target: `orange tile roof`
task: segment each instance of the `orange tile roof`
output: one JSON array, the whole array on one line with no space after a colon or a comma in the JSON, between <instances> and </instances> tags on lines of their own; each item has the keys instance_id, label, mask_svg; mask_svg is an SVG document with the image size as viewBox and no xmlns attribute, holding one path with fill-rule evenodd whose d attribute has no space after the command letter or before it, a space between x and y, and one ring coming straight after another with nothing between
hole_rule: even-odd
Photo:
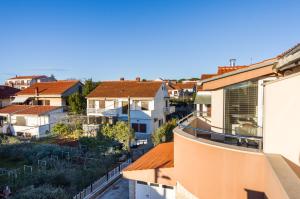
<instances>
[{"instance_id":1,"label":"orange tile roof","mask_svg":"<svg viewBox=\"0 0 300 199\"><path fill-rule=\"evenodd\" d=\"M78 80L60 80L62 81L46 82L36 83L29 87L17 93L17 95L35 95L36 93L36 87L38 90L38 94L41 95L60 95L66 92L66 91L74 86L81 82Z\"/></svg>"},{"instance_id":2,"label":"orange tile roof","mask_svg":"<svg viewBox=\"0 0 300 199\"><path fill-rule=\"evenodd\" d=\"M236 70L248 67L249 66L243 65L245 66L219 66L218 69L217 75L225 74L226 73Z\"/></svg>"},{"instance_id":3,"label":"orange tile roof","mask_svg":"<svg viewBox=\"0 0 300 199\"><path fill-rule=\"evenodd\" d=\"M170 168L174 167L174 145L173 141L168 143L163 143L158 145L152 149L151 150L136 161L128 166L128 167L123 170L125 171L143 170L150 169L166 168Z\"/></svg>"},{"instance_id":4,"label":"orange tile roof","mask_svg":"<svg viewBox=\"0 0 300 199\"><path fill-rule=\"evenodd\" d=\"M1 109L0 110L0 114L8 114L33 115L42 115L51 111L61 108L62 107L56 106L52 106L30 105L12 105L5 107Z\"/></svg>"},{"instance_id":5,"label":"orange tile roof","mask_svg":"<svg viewBox=\"0 0 300 199\"><path fill-rule=\"evenodd\" d=\"M210 78L218 75L219 74L202 74L200 78L200 80L202 80Z\"/></svg>"},{"instance_id":6,"label":"orange tile roof","mask_svg":"<svg viewBox=\"0 0 300 199\"><path fill-rule=\"evenodd\" d=\"M162 84L162 82L156 81L149 81L145 82L135 81L130 81L124 80L122 81L111 81L101 82L99 86L95 89L87 96L88 98L95 97L111 97L115 98L134 97L155 97Z\"/></svg>"},{"instance_id":7,"label":"orange tile roof","mask_svg":"<svg viewBox=\"0 0 300 199\"><path fill-rule=\"evenodd\" d=\"M0 99L5 99L15 95L16 93L20 91L21 90L12 87L1 85L0 86Z\"/></svg>"},{"instance_id":8,"label":"orange tile roof","mask_svg":"<svg viewBox=\"0 0 300 199\"><path fill-rule=\"evenodd\" d=\"M177 89L175 90L187 89L191 89L195 87L196 85L196 83L192 83L188 82L190 83L179 83L169 84L167 88L168 90L172 90Z\"/></svg>"},{"instance_id":9,"label":"orange tile roof","mask_svg":"<svg viewBox=\"0 0 300 199\"><path fill-rule=\"evenodd\" d=\"M18 76L10 78L9 80L18 79L28 79L43 78L47 78L47 76L45 75L34 75L30 76Z\"/></svg>"}]
</instances>

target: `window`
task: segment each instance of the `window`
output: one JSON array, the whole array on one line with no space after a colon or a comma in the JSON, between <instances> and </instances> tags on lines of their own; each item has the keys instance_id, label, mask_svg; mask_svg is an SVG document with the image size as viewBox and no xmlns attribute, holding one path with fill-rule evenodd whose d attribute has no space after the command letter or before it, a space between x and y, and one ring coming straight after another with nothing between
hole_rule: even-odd
<instances>
[{"instance_id":1,"label":"window","mask_svg":"<svg viewBox=\"0 0 300 199\"><path fill-rule=\"evenodd\" d=\"M114 102L114 107L115 109L118 108L119 104L118 106L118 101L116 99Z\"/></svg>"},{"instance_id":2,"label":"window","mask_svg":"<svg viewBox=\"0 0 300 199\"><path fill-rule=\"evenodd\" d=\"M147 101L142 101L141 104L141 109L144 110L148 111L149 109L149 102Z\"/></svg>"},{"instance_id":3,"label":"window","mask_svg":"<svg viewBox=\"0 0 300 199\"><path fill-rule=\"evenodd\" d=\"M101 109L105 109L105 101L103 100L99 100L99 108Z\"/></svg>"},{"instance_id":4,"label":"window","mask_svg":"<svg viewBox=\"0 0 300 199\"><path fill-rule=\"evenodd\" d=\"M133 101L134 107L135 110L140 110L139 101L135 100Z\"/></svg>"},{"instance_id":5,"label":"window","mask_svg":"<svg viewBox=\"0 0 300 199\"><path fill-rule=\"evenodd\" d=\"M126 101L122 101L122 114L128 114L128 102Z\"/></svg>"},{"instance_id":6,"label":"window","mask_svg":"<svg viewBox=\"0 0 300 199\"><path fill-rule=\"evenodd\" d=\"M225 109L225 133L239 134L244 135L253 136L257 135L258 129L257 125L258 111L258 81L248 81L241 83L237 84L228 87L224 89Z\"/></svg>"},{"instance_id":7,"label":"window","mask_svg":"<svg viewBox=\"0 0 300 199\"><path fill-rule=\"evenodd\" d=\"M134 132L145 133L146 133L147 129L147 125L142 123L132 123L132 127L134 131Z\"/></svg>"},{"instance_id":8,"label":"window","mask_svg":"<svg viewBox=\"0 0 300 199\"><path fill-rule=\"evenodd\" d=\"M49 106L50 104L50 100L44 100L44 105Z\"/></svg>"},{"instance_id":9,"label":"window","mask_svg":"<svg viewBox=\"0 0 300 199\"><path fill-rule=\"evenodd\" d=\"M95 100L89 100L88 107L89 108L95 108Z\"/></svg>"},{"instance_id":10,"label":"window","mask_svg":"<svg viewBox=\"0 0 300 199\"><path fill-rule=\"evenodd\" d=\"M159 122L159 128L163 123L163 119L160 119Z\"/></svg>"}]
</instances>

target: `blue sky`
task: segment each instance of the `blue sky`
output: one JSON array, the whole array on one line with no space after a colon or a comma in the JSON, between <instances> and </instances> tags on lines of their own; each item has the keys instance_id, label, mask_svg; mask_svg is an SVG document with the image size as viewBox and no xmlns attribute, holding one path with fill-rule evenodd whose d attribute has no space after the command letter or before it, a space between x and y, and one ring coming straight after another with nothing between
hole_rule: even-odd
<instances>
[{"instance_id":1,"label":"blue sky","mask_svg":"<svg viewBox=\"0 0 300 199\"><path fill-rule=\"evenodd\" d=\"M228 0L224 1L216 0L205 1L197 0L91 0L0 0L0 83L10 76L19 75L42 74L48 75L53 74L59 79L70 78L82 79L91 77L95 80L102 80L117 79L121 77L132 79L138 76L149 79L160 77L169 78L198 77L203 73L213 73L218 65L228 65L229 58L237 58L237 64L248 64L274 56L291 47L300 41L299 11L300 1L276 0Z\"/></svg>"}]
</instances>

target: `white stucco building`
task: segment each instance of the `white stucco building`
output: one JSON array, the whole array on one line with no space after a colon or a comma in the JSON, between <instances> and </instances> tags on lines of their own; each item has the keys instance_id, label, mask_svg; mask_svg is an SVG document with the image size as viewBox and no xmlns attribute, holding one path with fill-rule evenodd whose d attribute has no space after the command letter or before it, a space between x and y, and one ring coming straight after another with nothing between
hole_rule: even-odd
<instances>
[{"instance_id":1,"label":"white stucco building","mask_svg":"<svg viewBox=\"0 0 300 199\"><path fill-rule=\"evenodd\" d=\"M143 82L138 80L132 81L121 80L119 81L115 81L103 82L93 91L87 96L87 114L90 124L98 124L108 122L114 122L118 120L128 121L128 103L130 103L130 123L136 134L136 139L149 139L152 132L166 122L166 115L167 115L175 111L174 107L169 107L169 98L165 83L164 82L152 81Z\"/></svg>"},{"instance_id":2,"label":"white stucco building","mask_svg":"<svg viewBox=\"0 0 300 199\"><path fill-rule=\"evenodd\" d=\"M34 84L36 83L43 82L47 82L56 81L56 80L53 75L49 77L45 75L34 75L30 76L16 76L9 79L5 81L5 85L22 90L29 87Z\"/></svg>"},{"instance_id":3,"label":"white stucco building","mask_svg":"<svg viewBox=\"0 0 300 199\"><path fill-rule=\"evenodd\" d=\"M4 108L0 109L0 116L5 120L1 126L1 130L4 134L8 134L16 136L33 137L39 138L44 137L50 134L52 127L64 117L66 116L66 112L65 114L62 107L50 106L43 106L21 105L11 105Z\"/></svg>"}]
</instances>

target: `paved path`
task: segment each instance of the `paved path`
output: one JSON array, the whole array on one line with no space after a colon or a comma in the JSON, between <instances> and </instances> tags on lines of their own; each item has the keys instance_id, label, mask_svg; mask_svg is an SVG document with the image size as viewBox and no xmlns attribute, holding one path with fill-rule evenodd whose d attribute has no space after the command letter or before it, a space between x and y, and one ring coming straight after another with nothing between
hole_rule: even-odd
<instances>
[{"instance_id":1,"label":"paved path","mask_svg":"<svg viewBox=\"0 0 300 199\"><path fill-rule=\"evenodd\" d=\"M128 180L122 178L117 181L101 195L98 197L96 198L99 199L129 199L129 193Z\"/></svg>"}]
</instances>

